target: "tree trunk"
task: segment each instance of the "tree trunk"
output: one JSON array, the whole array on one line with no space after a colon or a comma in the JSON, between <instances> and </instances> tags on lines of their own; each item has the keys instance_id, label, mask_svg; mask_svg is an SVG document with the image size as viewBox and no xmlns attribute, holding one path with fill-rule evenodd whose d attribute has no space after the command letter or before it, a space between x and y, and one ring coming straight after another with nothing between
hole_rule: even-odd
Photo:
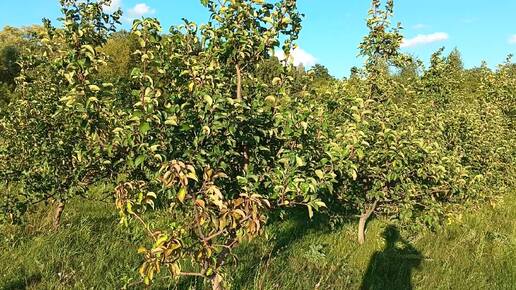
<instances>
[{"instance_id":1,"label":"tree trunk","mask_svg":"<svg viewBox=\"0 0 516 290\"><path fill-rule=\"evenodd\" d=\"M236 97L237 100L242 100L242 74L240 66L237 64L235 67L237 80ZM249 161L249 154L248 149L246 145L244 145L242 155L243 153L243 168L244 172L247 172Z\"/></svg>"},{"instance_id":2,"label":"tree trunk","mask_svg":"<svg viewBox=\"0 0 516 290\"><path fill-rule=\"evenodd\" d=\"M54 229L58 229L60 225L62 215L65 205L63 202L59 201L56 208L54 212L53 221L53 227Z\"/></svg>"},{"instance_id":3,"label":"tree trunk","mask_svg":"<svg viewBox=\"0 0 516 290\"><path fill-rule=\"evenodd\" d=\"M242 151L243 157L243 170L246 174L248 172L249 160L249 150L246 144L245 146L244 144L243 149L243 153Z\"/></svg>"},{"instance_id":4,"label":"tree trunk","mask_svg":"<svg viewBox=\"0 0 516 290\"><path fill-rule=\"evenodd\" d=\"M237 64L235 67L236 71L237 81L237 85L236 96L237 100L242 100L242 79L240 66Z\"/></svg>"},{"instance_id":5,"label":"tree trunk","mask_svg":"<svg viewBox=\"0 0 516 290\"><path fill-rule=\"evenodd\" d=\"M216 274L214 274L210 279L212 286L212 290L222 290L224 289L222 283L222 277L220 275Z\"/></svg>"},{"instance_id":6,"label":"tree trunk","mask_svg":"<svg viewBox=\"0 0 516 290\"><path fill-rule=\"evenodd\" d=\"M377 201L375 201L373 205L363 214L360 217L358 228L358 241L361 246L365 241L365 228L367 221L370 216L374 211L376 207L377 203Z\"/></svg>"}]
</instances>

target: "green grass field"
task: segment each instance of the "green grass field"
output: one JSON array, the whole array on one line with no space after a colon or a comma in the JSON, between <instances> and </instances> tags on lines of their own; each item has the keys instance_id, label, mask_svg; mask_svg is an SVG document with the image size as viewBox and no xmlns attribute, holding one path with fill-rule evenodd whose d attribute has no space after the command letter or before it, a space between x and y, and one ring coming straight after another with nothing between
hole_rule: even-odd
<instances>
[{"instance_id":1,"label":"green grass field","mask_svg":"<svg viewBox=\"0 0 516 290\"><path fill-rule=\"evenodd\" d=\"M356 221L351 221L332 231L322 220L306 221L305 212L296 213L298 217L285 222L274 222L266 236L241 246L238 250L241 260L233 265L227 279L232 289L516 289L516 199L513 193L493 205L487 204L465 213L461 221L432 232L428 230L417 233L400 230L380 219L369 222L366 243L360 247L355 240ZM0 247L0 289L120 289L124 284L131 283L128 289L141 289L141 284L133 283L138 280L136 269L140 261L135 246L135 240L142 238L137 234L128 234L125 228L118 226L117 216L110 204L79 200L75 200L65 211L62 228L57 232L50 231L46 208L30 214L28 225L22 228L9 227L1 229L3 234ZM152 289L204 289L202 280L185 279L176 287L165 277L158 279Z\"/></svg>"}]
</instances>

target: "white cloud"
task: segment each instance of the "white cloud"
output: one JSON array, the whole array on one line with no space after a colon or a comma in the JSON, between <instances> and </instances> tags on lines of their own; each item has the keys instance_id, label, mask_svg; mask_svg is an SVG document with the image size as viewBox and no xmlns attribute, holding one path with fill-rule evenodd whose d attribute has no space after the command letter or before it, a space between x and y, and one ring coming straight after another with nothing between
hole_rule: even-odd
<instances>
[{"instance_id":1,"label":"white cloud","mask_svg":"<svg viewBox=\"0 0 516 290\"><path fill-rule=\"evenodd\" d=\"M122 0L112 0L110 5L109 6L105 6L103 7L105 12L108 13L112 13L121 8L122 4Z\"/></svg>"},{"instance_id":2,"label":"white cloud","mask_svg":"<svg viewBox=\"0 0 516 290\"><path fill-rule=\"evenodd\" d=\"M419 45L442 41L446 40L450 37L447 33L441 32L436 32L438 33L426 34L420 34L413 38L407 39L404 38L401 47L405 48L409 47L413 47Z\"/></svg>"},{"instance_id":3,"label":"white cloud","mask_svg":"<svg viewBox=\"0 0 516 290\"><path fill-rule=\"evenodd\" d=\"M143 3L138 3L132 8L128 9L127 14L128 18L133 19L142 17L142 16L155 13L155 9L150 8L147 4Z\"/></svg>"},{"instance_id":4,"label":"white cloud","mask_svg":"<svg viewBox=\"0 0 516 290\"><path fill-rule=\"evenodd\" d=\"M511 35L508 40L509 43L512 44L516 44L516 34L512 35Z\"/></svg>"},{"instance_id":5,"label":"white cloud","mask_svg":"<svg viewBox=\"0 0 516 290\"><path fill-rule=\"evenodd\" d=\"M300 65L301 64L306 67L310 67L316 64L317 60L314 56L300 48L295 48L295 49L291 51L289 61L290 61L296 66ZM280 50L275 52L275 56L279 59L281 60L285 59L285 55L283 51Z\"/></svg>"},{"instance_id":6,"label":"white cloud","mask_svg":"<svg viewBox=\"0 0 516 290\"><path fill-rule=\"evenodd\" d=\"M134 7L127 9L123 9L124 11L122 18L123 22L131 22L135 19L140 18L146 15L153 14L157 11L144 3L137 3ZM123 8L123 0L111 0L111 3L108 7L107 5L103 6L104 12L108 13L112 13L118 10Z\"/></svg>"}]
</instances>

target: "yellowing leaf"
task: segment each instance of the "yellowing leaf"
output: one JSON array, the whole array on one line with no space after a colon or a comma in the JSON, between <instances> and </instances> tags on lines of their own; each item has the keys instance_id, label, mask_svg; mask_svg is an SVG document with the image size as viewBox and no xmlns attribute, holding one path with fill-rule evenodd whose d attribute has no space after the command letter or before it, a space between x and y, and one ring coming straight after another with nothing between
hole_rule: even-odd
<instances>
[{"instance_id":1,"label":"yellowing leaf","mask_svg":"<svg viewBox=\"0 0 516 290\"><path fill-rule=\"evenodd\" d=\"M205 95L204 97L204 101L208 104L207 105L211 107L213 104L213 100L209 95Z\"/></svg>"},{"instance_id":2,"label":"yellowing leaf","mask_svg":"<svg viewBox=\"0 0 516 290\"><path fill-rule=\"evenodd\" d=\"M205 134L208 135L211 133L211 129L207 126L203 126L203 127L202 129Z\"/></svg>"},{"instance_id":3,"label":"yellowing leaf","mask_svg":"<svg viewBox=\"0 0 516 290\"><path fill-rule=\"evenodd\" d=\"M276 101L276 98L274 96L270 95L266 97L265 100L268 104L272 106L275 105Z\"/></svg>"},{"instance_id":4,"label":"yellowing leaf","mask_svg":"<svg viewBox=\"0 0 516 290\"><path fill-rule=\"evenodd\" d=\"M95 51L93 47L94 46L88 45L82 45L82 49L83 48L92 54L95 55Z\"/></svg>"},{"instance_id":5,"label":"yellowing leaf","mask_svg":"<svg viewBox=\"0 0 516 290\"><path fill-rule=\"evenodd\" d=\"M162 235L164 236L159 237L156 241L154 245L154 248L156 248L162 245L168 240L168 236L166 235Z\"/></svg>"},{"instance_id":6,"label":"yellowing leaf","mask_svg":"<svg viewBox=\"0 0 516 290\"><path fill-rule=\"evenodd\" d=\"M166 125L176 126L178 125L177 120L177 116L173 115L175 116L170 116L165 122Z\"/></svg>"},{"instance_id":7,"label":"yellowing leaf","mask_svg":"<svg viewBox=\"0 0 516 290\"><path fill-rule=\"evenodd\" d=\"M194 171L190 171L187 175L188 178L196 181L199 181L197 176L195 172Z\"/></svg>"},{"instance_id":8,"label":"yellowing leaf","mask_svg":"<svg viewBox=\"0 0 516 290\"><path fill-rule=\"evenodd\" d=\"M101 91L100 90L100 88L96 85L89 85L88 87L90 91L95 92Z\"/></svg>"},{"instance_id":9,"label":"yellowing leaf","mask_svg":"<svg viewBox=\"0 0 516 290\"><path fill-rule=\"evenodd\" d=\"M187 191L185 187L181 187L181 188L178 193L177 197L180 202L183 202L185 198Z\"/></svg>"},{"instance_id":10,"label":"yellowing leaf","mask_svg":"<svg viewBox=\"0 0 516 290\"><path fill-rule=\"evenodd\" d=\"M178 276L181 272L181 270L178 264L176 263L169 265L169 270L172 275L174 276Z\"/></svg>"},{"instance_id":11,"label":"yellowing leaf","mask_svg":"<svg viewBox=\"0 0 516 290\"><path fill-rule=\"evenodd\" d=\"M356 170L352 170L351 173L353 180L356 180L357 178L357 174Z\"/></svg>"},{"instance_id":12,"label":"yellowing leaf","mask_svg":"<svg viewBox=\"0 0 516 290\"><path fill-rule=\"evenodd\" d=\"M299 167L303 166L305 164L303 160L298 156L296 156L296 165Z\"/></svg>"}]
</instances>

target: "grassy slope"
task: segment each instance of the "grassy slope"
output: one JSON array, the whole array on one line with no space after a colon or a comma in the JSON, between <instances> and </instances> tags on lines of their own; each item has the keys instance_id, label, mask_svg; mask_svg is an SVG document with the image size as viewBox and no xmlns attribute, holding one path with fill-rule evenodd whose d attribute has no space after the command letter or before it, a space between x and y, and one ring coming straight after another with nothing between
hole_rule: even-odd
<instances>
[{"instance_id":1,"label":"grassy slope","mask_svg":"<svg viewBox=\"0 0 516 290\"><path fill-rule=\"evenodd\" d=\"M402 231L401 237L395 237L395 230L382 221L376 220L369 223L366 243L359 247L355 241L355 223L349 223L334 231L330 231L318 221L305 222L304 213L299 213L299 218L274 224L268 234L268 239L264 238L243 246L238 250L241 258L237 266L232 266L228 279L233 289L359 289L362 285L371 289L516 289L516 199L512 193L494 207L488 205L465 214L461 223L453 224L435 232L427 231L409 234ZM0 243L0 289L118 289L128 277L134 277L139 261L132 237L117 227L117 218L110 206L89 202L77 201L66 209L62 229L56 233L47 232L45 212L31 214L31 225L22 229L4 228ZM178 289L203 288L202 282L197 280L183 280ZM157 283L155 289L166 289L169 285ZM10 239L10 235L18 235L22 238Z\"/></svg>"}]
</instances>

